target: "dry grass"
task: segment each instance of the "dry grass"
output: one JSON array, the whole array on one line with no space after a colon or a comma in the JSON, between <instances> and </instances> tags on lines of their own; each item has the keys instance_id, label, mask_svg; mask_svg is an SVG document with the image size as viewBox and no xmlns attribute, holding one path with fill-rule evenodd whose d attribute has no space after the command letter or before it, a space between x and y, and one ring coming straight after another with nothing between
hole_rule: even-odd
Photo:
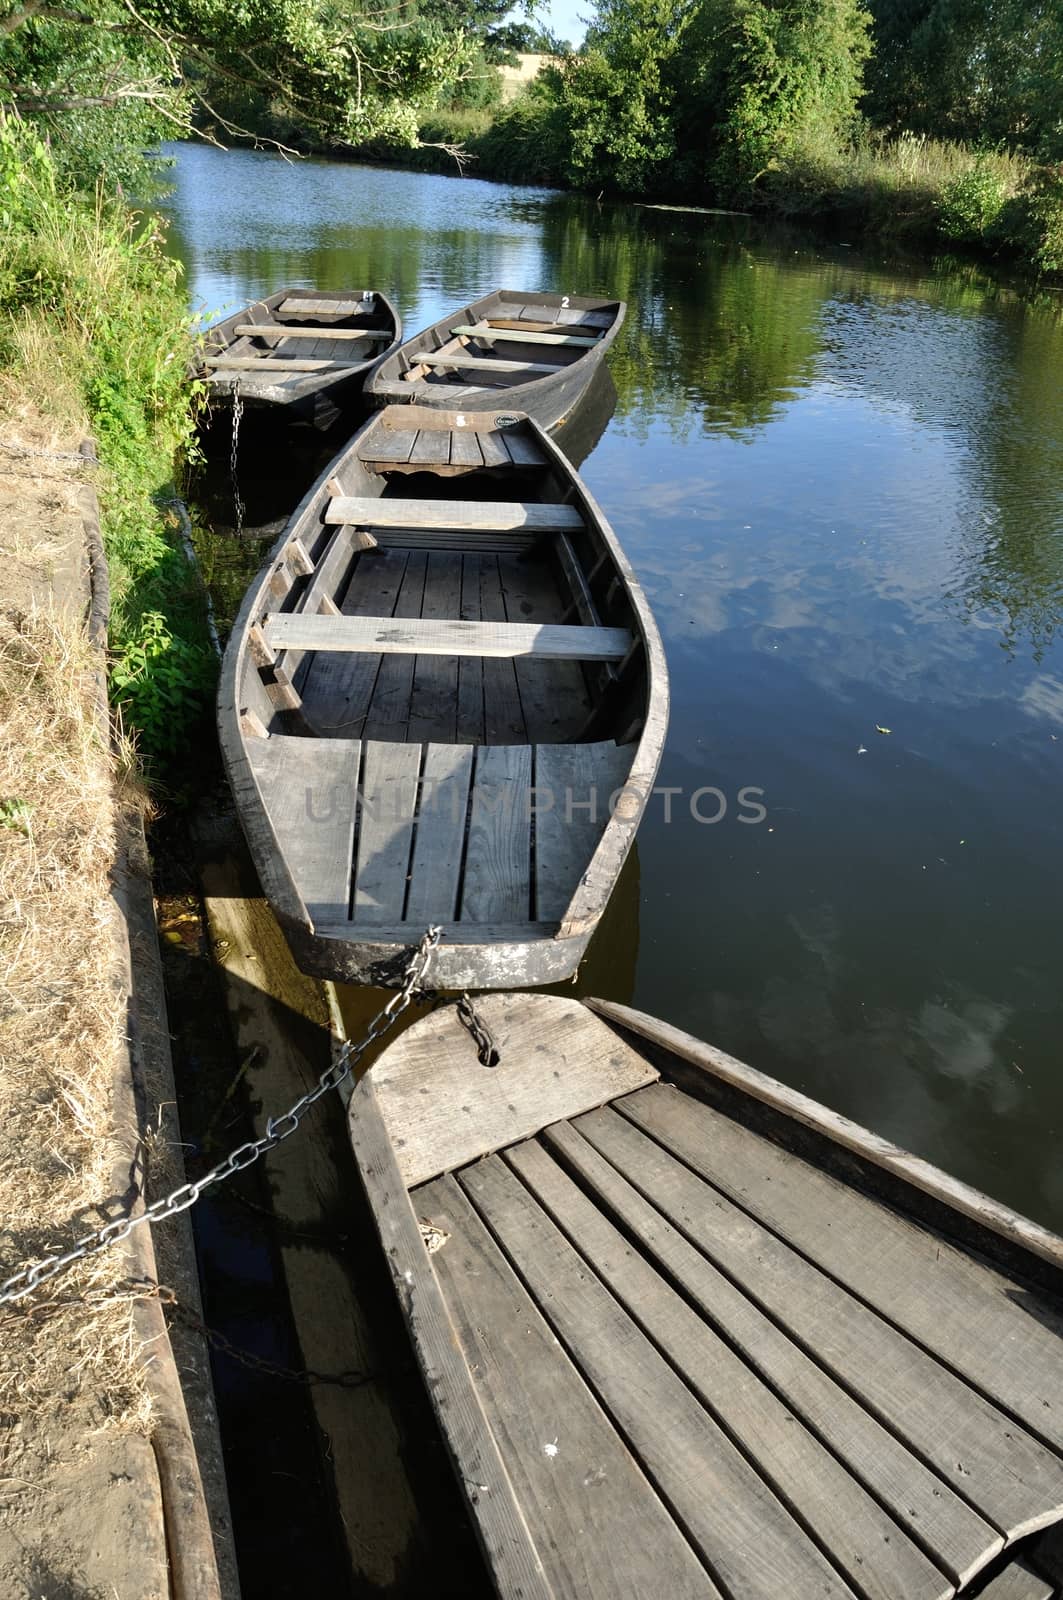
<instances>
[{"instance_id":1,"label":"dry grass","mask_svg":"<svg viewBox=\"0 0 1063 1600\"><path fill-rule=\"evenodd\" d=\"M0 1277L106 1221L118 1154L111 1096L125 1027L124 1001L115 956L116 909L110 896L110 871L115 853L115 797L110 756L92 710L97 665L77 618L43 603L15 606L6 601L0 609ZM19 1309L0 1311L0 1415L24 1422L22 1438L6 1436L7 1462L37 1433L76 1416L82 1433L106 1421L145 1426L148 1417L128 1296L114 1287L123 1269L120 1251L58 1279L53 1297L28 1315ZM45 528L70 516L70 496L56 493L51 482L61 464L0 456L0 482L9 501L23 499L26 514L12 526ZM0 418L0 438L41 448L48 429L14 429L11 416ZM41 548L19 551L23 570L50 547L43 532ZM39 591L47 596L46 558L39 571ZM11 523L4 519L4 544L10 546Z\"/></svg>"}]
</instances>

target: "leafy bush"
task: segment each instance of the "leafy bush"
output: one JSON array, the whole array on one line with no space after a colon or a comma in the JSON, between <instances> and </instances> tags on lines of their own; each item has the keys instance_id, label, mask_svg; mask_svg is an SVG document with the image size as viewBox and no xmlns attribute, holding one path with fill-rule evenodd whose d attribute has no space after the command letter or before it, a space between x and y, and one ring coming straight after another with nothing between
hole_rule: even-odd
<instances>
[{"instance_id":1,"label":"leafy bush","mask_svg":"<svg viewBox=\"0 0 1063 1600\"><path fill-rule=\"evenodd\" d=\"M1006 179L982 157L968 171L944 186L939 204L939 227L945 237L963 243L977 243L991 240L994 236L1011 193Z\"/></svg>"}]
</instances>

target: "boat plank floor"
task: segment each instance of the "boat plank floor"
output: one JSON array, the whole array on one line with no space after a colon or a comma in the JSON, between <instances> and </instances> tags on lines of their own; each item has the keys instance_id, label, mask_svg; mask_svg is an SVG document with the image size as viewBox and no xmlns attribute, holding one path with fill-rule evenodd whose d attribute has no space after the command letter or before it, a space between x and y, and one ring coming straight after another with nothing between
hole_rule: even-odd
<instances>
[{"instance_id":1,"label":"boat plank floor","mask_svg":"<svg viewBox=\"0 0 1063 1600\"><path fill-rule=\"evenodd\" d=\"M763 1222L1057 1448L1063 1450L1063 1407L1057 1405L1063 1340L1063 1320L1030 1316L1013 1284L1003 1276L868 1197L848 1192L840 1181L699 1102L679 1102L666 1093L625 1108L643 1127L686 1161L712 1148L712 1182ZM837 1204L846 1194L848 1225L836 1227ZM935 1295L927 1298L924 1284L932 1271ZM971 1290L977 1293L977 1314L972 1312Z\"/></svg>"},{"instance_id":2,"label":"boat plank floor","mask_svg":"<svg viewBox=\"0 0 1063 1600\"><path fill-rule=\"evenodd\" d=\"M507 1463L519 1503L526 1509L556 1600L617 1600L617 1596L661 1594L672 1600L720 1600L720 1593L571 1361L558 1348L552 1330L453 1178L443 1178L425 1186L417 1194L417 1216L446 1240L434 1258L460 1345L471 1361L480 1401ZM489 1340L481 1335L485 1324L492 1329Z\"/></svg>"}]
</instances>

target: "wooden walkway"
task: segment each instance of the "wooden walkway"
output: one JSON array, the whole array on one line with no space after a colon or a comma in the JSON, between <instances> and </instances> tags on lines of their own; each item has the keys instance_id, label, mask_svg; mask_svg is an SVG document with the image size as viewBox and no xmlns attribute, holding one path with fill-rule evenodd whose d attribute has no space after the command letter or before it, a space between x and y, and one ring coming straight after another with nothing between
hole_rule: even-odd
<instances>
[{"instance_id":1,"label":"wooden walkway","mask_svg":"<svg viewBox=\"0 0 1063 1600\"><path fill-rule=\"evenodd\" d=\"M485 1071L453 1009L421 1020L386 1052L352 1099L351 1136L410 1326L500 1593L562 1597L694 1596L717 1600L941 1600L980 1593L988 1600L1051 1600L1061 1594L1063 1547L1037 1537L1063 1516L1063 1298L1002 1267L752 1125L717 1095L693 1096L666 1082L670 1059L571 1000L505 993L476 1000L501 1052L501 1066Z\"/></svg>"}]
</instances>

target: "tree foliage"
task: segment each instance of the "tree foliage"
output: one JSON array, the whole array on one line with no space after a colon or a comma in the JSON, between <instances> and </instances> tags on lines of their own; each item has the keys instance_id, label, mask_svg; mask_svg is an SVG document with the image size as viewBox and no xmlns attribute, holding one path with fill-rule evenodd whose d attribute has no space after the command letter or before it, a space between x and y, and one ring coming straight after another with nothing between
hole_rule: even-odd
<instances>
[{"instance_id":1,"label":"tree foliage","mask_svg":"<svg viewBox=\"0 0 1063 1600\"><path fill-rule=\"evenodd\" d=\"M469 8L495 14L494 0L465 0L462 6L414 5L404 0L135 0L94 0L92 10L41 0L0 0L0 102L32 121L50 137L61 165L124 182L132 176L140 149L161 137L186 135L193 123L222 137L292 128L322 143L357 144L373 137L415 143L419 116L468 72L477 52L477 37L462 26Z\"/></svg>"}]
</instances>

